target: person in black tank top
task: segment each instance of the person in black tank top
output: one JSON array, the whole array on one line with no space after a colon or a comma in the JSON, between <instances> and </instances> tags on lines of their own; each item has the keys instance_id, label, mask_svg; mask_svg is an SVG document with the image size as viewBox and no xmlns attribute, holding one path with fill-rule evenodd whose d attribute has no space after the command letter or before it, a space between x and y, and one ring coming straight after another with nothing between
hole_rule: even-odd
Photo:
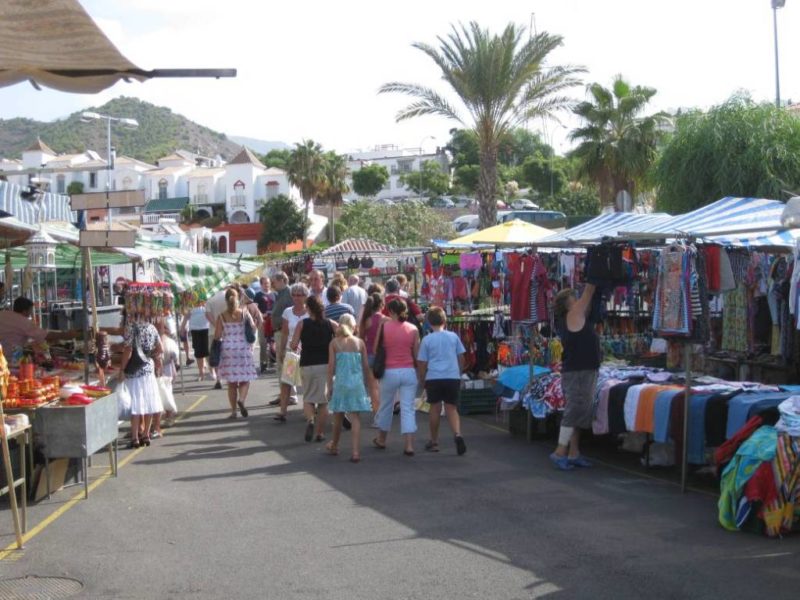
<instances>
[{"instance_id":1,"label":"person in black tank top","mask_svg":"<svg viewBox=\"0 0 800 600\"><path fill-rule=\"evenodd\" d=\"M563 348L562 373L561 377L562 389L566 402L561 424L557 449L549 456L551 460L559 470L571 470L577 467L588 467L592 464L581 455L579 448L580 428L591 428L593 399L599 366L601 361L599 339L592 325L587 318L595 288L594 284L587 284L582 295L579 299L573 289L564 289L556 296L555 311Z\"/></svg>"}]
</instances>

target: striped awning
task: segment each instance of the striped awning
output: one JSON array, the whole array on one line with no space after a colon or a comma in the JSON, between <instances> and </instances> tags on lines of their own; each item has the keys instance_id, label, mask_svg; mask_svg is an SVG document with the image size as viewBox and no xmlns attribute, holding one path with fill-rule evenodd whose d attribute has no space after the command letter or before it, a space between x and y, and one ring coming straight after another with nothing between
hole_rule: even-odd
<instances>
[{"instance_id":1,"label":"striped awning","mask_svg":"<svg viewBox=\"0 0 800 600\"><path fill-rule=\"evenodd\" d=\"M665 213L650 213L646 214L632 213L610 213L598 216L586 222L564 231L547 237L537 241L539 245L551 244L555 245L596 243L607 237L617 238L621 231L651 231L663 222L673 218Z\"/></svg>"},{"instance_id":2,"label":"striped awning","mask_svg":"<svg viewBox=\"0 0 800 600\"><path fill-rule=\"evenodd\" d=\"M29 224L36 224L40 223L39 214L41 206L41 222L51 221L74 222L77 218L70 208L69 197L65 195L53 193L44 193L42 199L34 202L30 202L22 199L20 193L23 189L19 185L0 180L0 209L9 213L19 221Z\"/></svg>"},{"instance_id":3,"label":"striped awning","mask_svg":"<svg viewBox=\"0 0 800 600\"><path fill-rule=\"evenodd\" d=\"M390 253L395 250L391 246L363 238L352 238L343 241L333 246L328 248L321 253L322 256L329 256L342 253L347 254L354 252L359 254L367 252L372 253Z\"/></svg>"},{"instance_id":4,"label":"striped awning","mask_svg":"<svg viewBox=\"0 0 800 600\"><path fill-rule=\"evenodd\" d=\"M726 197L688 213L665 220L645 230L639 229L632 231L672 235L710 236L716 234L736 236L758 229L767 232L768 228L781 229L781 217L785 204L777 200L758 198ZM752 233L747 237L755 237Z\"/></svg>"},{"instance_id":5,"label":"striped awning","mask_svg":"<svg viewBox=\"0 0 800 600\"><path fill-rule=\"evenodd\" d=\"M237 260L226 258L219 258L168 247L156 248L154 244L142 245L141 248L138 244L135 250L156 259L162 280L170 283L175 292L193 291L208 297L221 290L241 276L252 273L264 266L257 261Z\"/></svg>"}]
</instances>

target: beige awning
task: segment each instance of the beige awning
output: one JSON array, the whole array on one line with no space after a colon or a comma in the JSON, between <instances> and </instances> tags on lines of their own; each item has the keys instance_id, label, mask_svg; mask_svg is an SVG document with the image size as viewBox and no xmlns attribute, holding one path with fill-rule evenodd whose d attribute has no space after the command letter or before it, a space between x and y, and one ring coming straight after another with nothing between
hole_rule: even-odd
<instances>
[{"instance_id":1,"label":"beige awning","mask_svg":"<svg viewBox=\"0 0 800 600\"><path fill-rule=\"evenodd\" d=\"M96 93L113 85L121 79L142 81L154 77L231 77L236 75L235 69L169 69L143 70L124 57L99 28L77 0L1 0L0 5L0 87L29 81L36 87L44 86L67 92L80 93Z\"/></svg>"}]
</instances>

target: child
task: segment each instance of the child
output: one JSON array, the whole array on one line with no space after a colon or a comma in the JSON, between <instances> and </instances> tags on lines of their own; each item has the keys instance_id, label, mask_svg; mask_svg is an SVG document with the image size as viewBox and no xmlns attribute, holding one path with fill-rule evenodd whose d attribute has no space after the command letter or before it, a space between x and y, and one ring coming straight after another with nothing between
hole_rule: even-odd
<instances>
[{"instance_id":1,"label":"child","mask_svg":"<svg viewBox=\"0 0 800 600\"><path fill-rule=\"evenodd\" d=\"M167 385L172 394L172 382L177 373L179 349L178 345L174 339L167 333L166 328L163 322L158 322L157 327L160 334L163 351L162 360L162 372L160 377ZM161 414L157 414L153 420L153 431L151 438L158 438L162 437L162 433L161 428L162 424ZM176 412L168 407L166 403L164 407L165 411L164 427L171 427L174 423Z\"/></svg>"},{"instance_id":2,"label":"child","mask_svg":"<svg viewBox=\"0 0 800 600\"><path fill-rule=\"evenodd\" d=\"M371 404L365 385L369 375L366 346L362 340L354 336L356 324L355 318L349 314L343 314L339 320L339 327L329 347L328 380L329 409L334 415L332 440L325 446L330 455L337 455L343 420L346 412L350 414L352 438L352 453L350 461L357 464L360 460L360 413L371 413Z\"/></svg>"},{"instance_id":3,"label":"child","mask_svg":"<svg viewBox=\"0 0 800 600\"><path fill-rule=\"evenodd\" d=\"M434 332L422 338L417 359L419 381L424 381L427 398L430 405L429 415L430 421L430 439L425 446L426 451L439 452L438 437L442 403L443 401L447 417L454 434L457 454L462 456L466 451L466 446L460 430L460 420L458 412L458 401L461 382L460 377L464 367L464 358L465 348L457 335L445 330L446 318L444 310L438 307L433 307L428 311L427 319Z\"/></svg>"}]
</instances>

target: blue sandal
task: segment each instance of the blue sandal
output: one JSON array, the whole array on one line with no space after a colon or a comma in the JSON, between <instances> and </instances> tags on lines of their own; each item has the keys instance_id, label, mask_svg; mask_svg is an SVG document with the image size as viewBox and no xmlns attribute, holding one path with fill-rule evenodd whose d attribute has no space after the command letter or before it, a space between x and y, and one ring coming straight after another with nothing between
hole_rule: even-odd
<instances>
[{"instance_id":1,"label":"blue sandal","mask_svg":"<svg viewBox=\"0 0 800 600\"><path fill-rule=\"evenodd\" d=\"M575 467L566 456L560 456L554 452L555 453L550 454L549 457L551 461L557 469L564 471L569 471L574 469Z\"/></svg>"}]
</instances>

